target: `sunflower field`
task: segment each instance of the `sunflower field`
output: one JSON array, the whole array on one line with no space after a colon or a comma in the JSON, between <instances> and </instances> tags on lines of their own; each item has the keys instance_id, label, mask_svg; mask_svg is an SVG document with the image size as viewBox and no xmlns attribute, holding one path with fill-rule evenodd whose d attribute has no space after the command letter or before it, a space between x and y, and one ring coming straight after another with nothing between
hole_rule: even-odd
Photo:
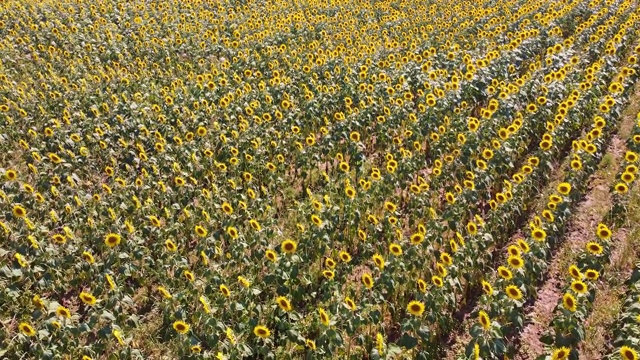
<instances>
[{"instance_id":1,"label":"sunflower field","mask_svg":"<svg viewBox=\"0 0 640 360\"><path fill-rule=\"evenodd\" d=\"M500 359L512 354L516 337L527 321L526 313L581 200L620 123L640 72L640 4L632 0L327 1L99 0L0 0L0 359L442 359L451 346L453 332L465 340L456 356L461 359ZM626 143L623 164L610 187L614 202L567 274L562 296L543 337L550 360L578 359L578 343L586 341L582 327L611 251L613 231L624 223L640 162L640 114ZM636 273L628 281L628 299L611 338L612 359L637 360L640 350L639 281ZM476 320L467 329L461 326L465 314Z\"/></svg>"}]
</instances>

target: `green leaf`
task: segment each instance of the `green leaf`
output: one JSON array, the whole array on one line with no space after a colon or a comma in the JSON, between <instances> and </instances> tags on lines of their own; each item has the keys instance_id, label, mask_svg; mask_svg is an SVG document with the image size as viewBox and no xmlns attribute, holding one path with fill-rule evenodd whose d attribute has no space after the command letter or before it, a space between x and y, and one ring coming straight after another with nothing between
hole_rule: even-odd
<instances>
[{"instance_id":1,"label":"green leaf","mask_svg":"<svg viewBox=\"0 0 640 360\"><path fill-rule=\"evenodd\" d=\"M409 350L410 349L414 348L418 343L417 339L411 336L406 333L405 332L398 342L398 345L405 348Z\"/></svg>"}]
</instances>

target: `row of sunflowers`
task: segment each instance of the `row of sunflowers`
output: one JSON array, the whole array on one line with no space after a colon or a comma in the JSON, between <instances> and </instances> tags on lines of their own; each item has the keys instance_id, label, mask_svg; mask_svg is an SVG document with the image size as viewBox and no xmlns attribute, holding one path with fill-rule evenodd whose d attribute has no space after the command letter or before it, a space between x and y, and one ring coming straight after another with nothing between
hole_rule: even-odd
<instances>
[{"instance_id":1,"label":"row of sunflowers","mask_svg":"<svg viewBox=\"0 0 640 360\"><path fill-rule=\"evenodd\" d=\"M473 338L467 346L466 355L472 357L492 358L514 352L514 346L508 340L524 325L525 303L535 297L536 289L548 265L552 251L563 238L564 230L576 204L586 191L587 178L595 171L622 110L628 93L635 83L634 55L620 71L614 64L623 59L614 55L613 59L607 60L609 71L604 77L610 81L598 85L601 89L593 95L598 107L579 111L586 116L592 116L592 124L582 123L579 128L588 124L581 139L572 140L572 150L566 160L566 174L557 187L556 192L550 195L547 205L529 224L526 238L518 238L508 247L504 265L497 268L497 275L482 282L483 295L479 298L480 306L476 323L469 329ZM572 293L567 293L563 298L563 305L570 303L572 309L570 323L561 314L551 323L551 330L556 330L556 338L549 337L550 344L556 343L556 347L548 357L552 359L566 359L574 352L571 348L584 337L577 324L585 319L585 312L575 312L578 302ZM631 162L624 169L612 190L617 195L616 204L622 204L637 171L637 153L629 151L624 158ZM585 276L589 281L596 281L604 263L593 269L589 268L595 260L589 263L585 260L583 272L574 265L570 270L571 277L579 273L581 278L571 283L571 289L580 288L579 297L590 289L583 281ZM597 242L589 242L585 257L605 261L603 246ZM611 237L611 230L602 223L596 231L599 238L606 240ZM625 33L624 26L617 36ZM633 26L633 20L625 26Z\"/></svg>"},{"instance_id":2,"label":"row of sunflowers","mask_svg":"<svg viewBox=\"0 0 640 360\"><path fill-rule=\"evenodd\" d=\"M546 334L542 336L541 340L550 346L552 350L548 355L552 359L572 359L581 357L578 351L579 344L586 340L584 325L588 316L592 311L596 293L598 279L608 270L609 260L615 240L613 232L606 223L610 221L612 226L623 223L625 212L620 212L619 208L624 208L629 199L628 195L633 185L637 173L639 154L629 149L625 154L619 171L611 188L612 195L616 196L615 202L611 205L611 209L593 231L594 239L586 243L585 247L577 256L574 264L570 265L567 271L567 283L563 288L563 296L555 310L555 315L552 319ZM637 352L632 347L624 346L619 349L620 358L626 360L633 360L638 358ZM634 126L634 131L640 128L640 115L638 121Z\"/></svg>"},{"instance_id":3,"label":"row of sunflowers","mask_svg":"<svg viewBox=\"0 0 640 360\"><path fill-rule=\"evenodd\" d=\"M566 1L496 0L451 4L447 1L314 2L256 1L44 1L38 2L5 1L0 6L0 93L1 148L0 283L5 290L0 295L0 356L47 358L99 358L109 353L122 358L394 358L440 358L444 339L457 324L456 314L473 299L486 274L496 272L492 258L530 214L535 193L551 180L549 172L572 148L571 176L550 206L508 259L521 282L500 280L492 288L519 293L519 299L481 297L495 323L492 339L499 336L512 308L535 290L534 283L523 281L544 271L543 263L583 190L580 186L594 168L636 77L637 55L625 55L636 39L638 11L634 1ZM488 341L477 348L484 358L505 351Z\"/></svg>"}]
</instances>

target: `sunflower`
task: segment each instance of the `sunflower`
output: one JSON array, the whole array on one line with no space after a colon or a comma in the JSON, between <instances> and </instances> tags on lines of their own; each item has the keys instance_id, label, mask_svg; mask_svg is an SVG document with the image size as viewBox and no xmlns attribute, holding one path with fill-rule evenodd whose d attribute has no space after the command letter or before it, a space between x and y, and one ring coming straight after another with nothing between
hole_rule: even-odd
<instances>
[{"instance_id":1,"label":"sunflower","mask_svg":"<svg viewBox=\"0 0 640 360\"><path fill-rule=\"evenodd\" d=\"M61 317L68 318L72 317L71 316L71 314L69 310L66 307L59 305L56 310L56 314Z\"/></svg>"},{"instance_id":2,"label":"sunflower","mask_svg":"<svg viewBox=\"0 0 640 360\"><path fill-rule=\"evenodd\" d=\"M202 347L199 345L193 345L192 347L191 345L191 349L190 347L192 353L200 353L202 351Z\"/></svg>"},{"instance_id":3,"label":"sunflower","mask_svg":"<svg viewBox=\"0 0 640 360\"><path fill-rule=\"evenodd\" d=\"M580 280L573 280L571 284L571 289L575 292L579 294L582 294L587 292L588 290L588 288L586 284Z\"/></svg>"},{"instance_id":4,"label":"sunflower","mask_svg":"<svg viewBox=\"0 0 640 360\"><path fill-rule=\"evenodd\" d=\"M558 204L562 202L563 200L563 198L556 194L553 194L549 196L549 200L551 203Z\"/></svg>"},{"instance_id":5,"label":"sunflower","mask_svg":"<svg viewBox=\"0 0 640 360\"><path fill-rule=\"evenodd\" d=\"M392 213L396 211L396 205L389 201L387 201L384 203L384 207L388 212Z\"/></svg>"},{"instance_id":6,"label":"sunflower","mask_svg":"<svg viewBox=\"0 0 640 360\"><path fill-rule=\"evenodd\" d=\"M603 247L599 244L596 242L589 242L586 244L586 248L591 254L596 255L602 254L603 250Z\"/></svg>"},{"instance_id":7,"label":"sunflower","mask_svg":"<svg viewBox=\"0 0 640 360\"><path fill-rule=\"evenodd\" d=\"M576 299L569 293L565 293L563 297L563 304L564 308L572 312L575 312L577 307L576 306Z\"/></svg>"},{"instance_id":8,"label":"sunflower","mask_svg":"<svg viewBox=\"0 0 640 360\"><path fill-rule=\"evenodd\" d=\"M486 330L488 330L489 329L491 325L491 321L488 315L485 311L481 310L480 309L478 316L478 321L482 327Z\"/></svg>"},{"instance_id":9,"label":"sunflower","mask_svg":"<svg viewBox=\"0 0 640 360\"><path fill-rule=\"evenodd\" d=\"M286 239L288 240L283 241L281 245L281 249L283 253L291 254L295 253L297 248L297 243L290 239Z\"/></svg>"},{"instance_id":10,"label":"sunflower","mask_svg":"<svg viewBox=\"0 0 640 360\"><path fill-rule=\"evenodd\" d=\"M379 254L374 254L372 258L375 265L381 270L383 270L385 265L385 262L383 257Z\"/></svg>"},{"instance_id":11,"label":"sunflower","mask_svg":"<svg viewBox=\"0 0 640 360\"><path fill-rule=\"evenodd\" d=\"M26 209L20 205L15 205L13 208L13 215L16 217L20 218L24 218L26 215Z\"/></svg>"},{"instance_id":12,"label":"sunflower","mask_svg":"<svg viewBox=\"0 0 640 360\"><path fill-rule=\"evenodd\" d=\"M355 197L356 193L355 189L353 187L349 186L348 185L345 189L345 194L348 198L352 199Z\"/></svg>"},{"instance_id":13,"label":"sunflower","mask_svg":"<svg viewBox=\"0 0 640 360\"><path fill-rule=\"evenodd\" d=\"M96 304L97 300L96 299L92 294L85 292L81 292L79 296L79 297L82 301L84 303L91 306Z\"/></svg>"},{"instance_id":14,"label":"sunflower","mask_svg":"<svg viewBox=\"0 0 640 360\"><path fill-rule=\"evenodd\" d=\"M173 323L173 326L174 330L181 334L186 334L189 330L190 326L186 323L183 321L178 320Z\"/></svg>"},{"instance_id":15,"label":"sunflower","mask_svg":"<svg viewBox=\"0 0 640 360\"><path fill-rule=\"evenodd\" d=\"M347 263L351 261L351 257L349 253L345 251L340 251L339 253L339 257L342 261Z\"/></svg>"},{"instance_id":16,"label":"sunflower","mask_svg":"<svg viewBox=\"0 0 640 360\"><path fill-rule=\"evenodd\" d=\"M425 309L425 305L421 302L417 301L411 301L407 306L407 311L411 314L415 316L422 316L423 313Z\"/></svg>"},{"instance_id":17,"label":"sunflower","mask_svg":"<svg viewBox=\"0 0 640 360\"><path fill-rule=\"evenodd\" d=\"M325 278L329 280L333 280L335 276L335 275L334 271L330 270L323 270L322 273Z\"/></svg>"},{"instance_id":18,"label":"sunflower","mask_svg":"<svg viewBox=\"0 0 640 360\"><path fill-rule=\"evenodd\" d=\"M322 308L318 308L319 317L322 324L326 326L329 326L330 322L330 318L327 312Z\"/></svg>"},{"instance_id":19,"label":"sunflower","mask_svg":"<svg viewBox=\"0 0 640 360\"><path fill-rule=\"evenodd\" d=\"M17 177L17 172L14 170L7 170L4 175L6 179L10 181L14 181Z\"/></svg>"},{"instance_id":20,"label":"sunflower","mask_svg":"<svg viewBox=\"0 0 640 360\"><path fill-rule=\"evenodd\" d=\"M546 219L549 222L554 222L555 218L553 214L550 210L546 210L546 209L542 211L542 217Z\"/></svg>"},{"instance_id":21,"label":"sunflower","mask_svg":"<svg viewBox=\"0 0 640 360\"><path fill-rule=\"evenodd\" d=\"M585 278L588 280L594 281L598 279L599 277L599 273L597 270L589 269L585 271Z\"/></svg>"},{"instance_id":22,"label":"sunflower","mask_svg":"<svg viewBox=\"0 0 640 360\"><path fill-rule=\"evenodd\" d=\"M306 339L304 342L307 347L311 350L314 351L316 348L316 342L310 339Z\"/></svg>"},{"instance_id":23,"label":"sunflower","mask_svg":"<svg viewBox=\"0 0 640 360\"><path fill-rule=\"evenodd\" d=\"M503 266L499 266L497 271L500 277L506 280L510 280L513 276L511 271L507 268Z\"/></svg>"},{"instance_id":24,"label":"sunflower","mask_svg":"<svg viewBox=\"0 0 640 360\"><path fill-rule=\"evenodd\" d=\"M579 159L575 159L571 161L570 165L573 170L578 170L582 169L582 163Z\"/></svg>"},{"instance_id":25,"label":"sunflower","mask_svg":"<svg viewBox=\"0 0 640 360\"><path fill-rule=\"evenodd\" d=\"M18 328L23 334L31 337L36 335L36 331L35 330L30 324L23 322L19 324Z\"/></svg>"},{"instance_id":26,"label":"sunflower","mask_svg":"<svg viewBox=\"0 0 640 360\"><path fill-rule=\"evenodd\" d=\"M345 305L349 310L354 311L356 310L356 305L354 301L350 298L349 297L345 297L344 302Z\"/></svg>"},{"instance_id":27,"label":"sunflower","mask_svg":"<svg viewBox=\"0 0 640 360\"><path fill-rule=\"evenodd\" d=\"M232 214L234 210L232 206L227 202L224 202L221 206L222 209L225 214L230 215Z\"/></svg>"},{"instance_id":28,"label":"sunflower","mask_svg":"<svg viewBox=\"0 0 640 360\"><path fill-rule=\"evenodd\" d=\"M169 239L165 241L165 246L168 251L172 252L176 252L177 250L177 245L171 240Z\"/></svg>"},{"instance_id":29,"label":"sunflower","mask_svg":"<svg viewBox=\"0 0 640 360\"><path fill-rule=\"evenodd\" d=\"M413 245L417 245L421 244L424 240L424 234L420 233L415 233L411 235L410 240Z\"/></svg>"},{"instance_id":30,"label":"sunflower","mask_svg":"<svg viewBox=\"0 0 640 360\"><path fill-rule=\"evenodd\" d=\"M194 230L197 235L201 237L205 237L206 236L208 232L207 231L203 226L198 225L196 226L195 226Z\"/></svg>"},{"instance_id":31,"label":"sunflower","mask_svg":"<svg viewBox=\"0 0 640 360\"><path fill-rule=\"evenodd\" d=\"M510 285L505 288L505 292L509 298L513 299L514 300L519 300L523 297L521 290L517 287L513 285Z\"/></svg>"},{"instance_id":32,"label":"sunflower","mask_svg":"<svg viewBox=\"0 0 640 360\"><path fill-rule=\"evenodd\" d=\"M292 307L290 301L286 298L282 296L280 296L276 298L276 302L281 309L287 312L291 311L292 309Z\"/></svg>"},{"instance_id":33,"label":"sunflower","mask_svg":"<svg viewBox=\"0 0 640 360\"><path fill-rule=\"evenodd\" d=\"M61 245L66 243L66 238L64 235L58 234L56 234L52 236L54 243Z\"/></svg>"},{"instance_id":34,"label":"sunflower","mask_svg":"<svg viewBox=\"0 0 640 360\"><path fill-rule=\"evenodd\" d=\"M336 265L336 262L331 258L326 258L324 263L326 267L330 269L334 269Z\"/></svg>"},{"instance_id":35,"label":"sunflower","mask_svg":"<svg viewBox=\"0 0 640 360\"><path fill-rule=\"evenodd\" d=\"M248 288L251 284L247 279L242 276L238 276L237 278L239 283L245 288Z\"/></svg>"},{"instance_id":36,"label":"sunflower","mask_svg":"<svg viewBox=\"0 0 640 360\"><path fill-rule=\"evenodd\" d=\"M518 255L514 256L515 255L512 255L508 257L507 262L512 268L516 269L520 268L524 266L524 262L522 258Z\"/></svg>"},{"instance_id":37,"label":"sunflower","mask_svg":"<svg viewBox=\"0 0 640 360\"><path fill-rule=\"evenodd\" d=\"M160 285L157 289L165 299L169 299L173 297L172 296L170 292L165 288L161 286Z\"/></svg>"},{"instance_id":38,"label":"sunflower","mask_svg":"<svg viewBox=\"0 0 640 360\"><path fill-rule=\"evenodd\" d=\"M445 195L445 197L446 201L450 204L454 204L456 199L455 198L454 194L450 192L447 192Z\"/></svg>"},{"instance_id":39,"label":"sunflower","mask_svg":"<svg viewBox=\"0 0 640 360\"><path fill-rule=\"evenodd\" d=\"M228 297L230 296L230 291L226 285L222 284L219 287L220 290L223 295L223 296Z\"/></svg>"},{"instance_id":40,"label":"sunflower","mask_svg":"<svg viewBox=\"0 0 640 360\"><path fill-rule=\"evenodd\" d=\"M82 254L82 257L87 263L92 264L96 261L95 260L92 254L86 251L85 250Z\"/></svg>"},{"instance_id":41,"label":"sunflower","mask_svg":"<svg viewBox=\"0 0 640 360\"><path fill-rule=\"evenodd\" d=\"M490 283L484 280L483 279L481 283L484 293L488 295L492 295L493 293L493 289Z\"/></svg>"},{"instance_id":42,"label":"sunflower","mask_svg":"<svg viewBox=\"0 0 640 360\"><path fill-rule=\"evenodd\" d=\"M531 235L533 239L540 242L545 240L547 236L546 232L542 229L537 227L532 230Z\"/></svg>"},{"instance_id":43,"label":"sunflower","mask_svg":"<svg viewBox=\"0 0 640 360\"><path fill-rule=\"evenodd\" d=\"M625 360L636 360L638 359L637 352L633 349L630 347L626 346L622 346L619 351L620 353L621 358Z\"/></svg>"},{"instance_id":44,"label":"sunflower","mask_svg":"<svg viewBox=\"0 0 640 360\"><path fill-rule=\"evenodd\" d=\"M230 226L228 227L227 228L227 233L232 239L236 239L239 235L238 231L235 227L231 226Z\"/></svg>"},{"instance_id":45,"label":"sunflower","mask_svg":"<svg viewBox=\"0 0 640 360\"><path fill-rule=\"evenodd\" d=\"M568 270L569 273L571 277L577 280L583 279L582 278L582 274L578 267L575 265L571 265Z\"/></svg>"},{"instance_id":46,"label":"sunflower","mask_svg":"<svg viewBox=\"0 0 640 360\"><path fill-rule=\"evenodd\" d=\"M191 272L187 270L186 269L183 273L184 277L189 281L191 282L195 281L195 275Z\"/></svg>"},{"instance_id":47,"label":"sunflower","mask_svg":"<svg viewBox=\"0 0 640 360\"><path fill-rule=\"evenodd\" d=\"M398 256L402 255L402 248L397 244L393 243L389 245L389 250L394 256Z\"/></svg>"},{"instance_id":48,"label":"sunflower","mask_svg":"<svg viewBox=\"0 0 640 360\"><path fill-rule=\"evenodd\" d=\"M44 310L45 306L45 304L43 300L41 299L39 295L34 295L34 296L32 299L32 303L38 308L42 310Z\"/></svg>"},{"instance_id":49,"label":"sunflower","mask_svg":"<svg viewBox=\"0 0 640 360\"><path fill-rule=\"evenodd\" d=\"M373 287L374 283L372 276L368 273L364 273L361 278L361 280L364 285L367 289L371 289Z\"/></svg>"},{"instance_id":50,"label":"sunflower","mask_svg":"<svg viewBox=\"0 0 640 360\"><path fill-rule=\"evenodd\" d=\"M624 194L628 192L628 187L626 184L622 183L617 183L614 187L615 191L620 194Z\"/></svg>"},{"instance_id":51,"label":"sunflower","mask_svg":"<svg viewBox=\"0 0 640 360\"><path fill-rule=\"evenodd\" d=\"M277 261L278 257L276 252L270 249L267 249L265 253L265 257L269 260L273 262Z\"/></svg>"},{"instance_id":52,"label":"sunflower","mask_svg":"<svg viewBox=\"0 0 640 360\"><path fill-rule=\"evenodd\" d=\"M469 221L467 225L467 230L469 234L473 235L477 234L478 229L476 223L472 221Z\"/></svg>"},{"instance_id":53,"label":"sunflower","mask_svg":"<svg viewBox=\"0 0 640 360\"><path fill-rule=\"evenodd\" d=\"M560 348L554 349L552 353L552 360L564 360L568 359L570 353L570 349L566 347L562 347Z\"/></svg>"},{"instance_id":54,"label":"sunflower","mask_svg":"<svg viewBox=\"0 0 640 360\"><path fill-rule=\"evenodd\" d=\"M440 259L445 265L450 266L454 263L453 262L451 255L446 252L442 252L440 255ZM454 243L455 245L455 242Z\"/></svg>"},{"instance_id":55,"label":"sunflower","mask_svg":"<svg viewBox=\"0 0 640 360\"><path fill-rule=\"evenodd\" d=\"M311 216L311 220L317 227L321 226L323 222L322 221L317 215L313 215Z\"/></svg>"},{"instance_id":56,"label":"sunflower","mask_svg":"<svg viewBox=\"0 0 640 360\"><path fill-rule=\"evenodd\" d=\"M441 277L437 276L433 275L435 276L432 276L432 282L435 286L439 287L443 287L444 285L443 281Z\"/></svg>"},{"instance_id":57,"label":"sunflower","mask_svg":"<svg viewBox=\"0 0 640 360\"><path fill-rule=\"evenodd\" d=\"M609 239L612 235L612 231L605 225L603 224L599 224L597 230L596 229L596 234L600 239L605 240Z\"/></svg>"},{"instance_id":58,"label":"sunflower","mask_svg":"<svg viewBox=\"0 0 640 360\"><path fill-rule=\"evenodd\" d=\"M105 235L105 241L104 239L105 244L111 248L112 248L120 244L121 240L121 236L117 234L112 233Z\"/></svg>"}]
</instances>

